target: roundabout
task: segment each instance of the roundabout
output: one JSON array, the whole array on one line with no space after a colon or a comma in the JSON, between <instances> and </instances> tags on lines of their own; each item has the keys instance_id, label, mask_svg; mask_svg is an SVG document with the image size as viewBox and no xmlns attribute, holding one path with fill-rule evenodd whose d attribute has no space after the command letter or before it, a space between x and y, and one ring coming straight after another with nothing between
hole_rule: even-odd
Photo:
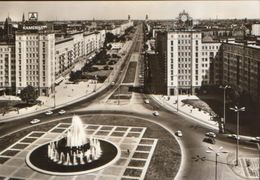
<instances>
[{"instance_id":1,"label":"roundabout","mask_svg":"<svg viewBox=\"0 0 260 180\"><path fill-rule=\"evenodd\" d=\"M48 122L20 130L4 138L14 143L4 144L7 148L3 149L0 153L0 159L3 163L0 167L0 176L7 177L25 179L57 179L63 176L69 178L73 176L77 179L115 179L119 177L122 179L157 179L169 177L174 178L179 168L181 160L181 154L178 143L174 139L168 131L154 123L147 121L143 118L125 115L94 114L90 115L79 114L82 121L82 126L88 138L92 137L100 142L102 153L101 158L86 164L87 159L83 158L85 164L81 165L79 156L77 159L76 166L72 165L74 164L73 156L70 160L71 165L58 164L58 157L56 162L49 159L48 148L51 142L63 139L68 132L72 130L71 116L61 118ZM112 157L110 151L117 151ZM63 160L67 161L66 156ZM106 150L109 155L106 155ZM12 168L15 164L15 169Z\"/></svg>"}]
</instances>

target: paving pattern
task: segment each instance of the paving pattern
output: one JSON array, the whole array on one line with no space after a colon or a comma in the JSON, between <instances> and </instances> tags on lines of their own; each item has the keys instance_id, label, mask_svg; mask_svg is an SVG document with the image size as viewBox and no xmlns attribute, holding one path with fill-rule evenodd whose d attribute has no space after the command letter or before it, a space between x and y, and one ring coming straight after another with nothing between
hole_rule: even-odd
<instances>
[{"instance_id":1,"label":"paving pattern","mask_svg":"<svg viewBox=\"0 0 260 180\"><path fill-rule=\"evenodd\" d=\"M22 138L6 149L0 152L0 179L19 180L27 179L32 180L56 180L60 179L65 180L78 180L82 179L95 180L140 180L144 179L146 173L158 140L150 138L144 138L143 136L146 130L145 127L122 126L100 125L94 125L92 124L84 125L87 133L90 136L106 139L118 145L121 150L121 157L116 163L104 169L88 174L76 176L53 176L40 173L33 170L28 167L25 162L25 158L28 152L37 146L55 139L63 135L70 127L70 123L61 123L46 132L40 131L34 131Z\"/></svg>"},{"instance_id":2,"label":"paving pattern","mask_svg":"<svg viewBox=\"0 0 260 180\"><path fill-rule=\"evenodd\" d=\"M244 168L242 168L243 170L243 176L249 178L258 178L259 176L259 159L256 157L240 157L239 160L240 165Z\"/></svg>"}]
</instances>

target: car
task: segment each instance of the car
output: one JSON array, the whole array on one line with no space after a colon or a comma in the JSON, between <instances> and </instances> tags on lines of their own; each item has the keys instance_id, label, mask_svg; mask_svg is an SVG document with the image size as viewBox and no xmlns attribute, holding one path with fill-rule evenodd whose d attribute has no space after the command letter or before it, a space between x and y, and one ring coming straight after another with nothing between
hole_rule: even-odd
<instances>
[{"instance_id":1,"label":"car","mask_svg":"<svg viewBox=\"0 0 260 180\"><path fill-rule=\"evenodd\" d=\"M30 124L36 124L40 122L40 120L38 119L34 119L30 121Z\"/></svg>"},{"instance_id":2,"label":"car","mask_svg":"<svg viewBox=\"0 0 260 180\"><path fill-rule=\"evenodd\" d=\"M45 112L45 115L52 115L54 113L52 111L49 111Z\"/></svg>"},{"instance_id":3,"label":"car","mask_svg":"<svg viewBox=\"0 0 260 180\"><path fill-rule=\"evenodd\" d=\"M233 139L237 139L237 135L235 134L229 134L228 137ZM240 139L240 136L238 136L238 139Z\"/></svg>"},{"instance_id":4,"label":"car","mask_svg":"<svg viewBox=\"0 0 260 180\"><path fill-rule=\"evenodd\" d=\"M204 142L210 143L211 144L215 144L216 142L217 141L213 138L207 137L208 138L204 138L203 141Z\"/></svg>"},{"instance_id":5,"label":"car","mask_svg":"<svg viewBox=\"0 0 260 180\"><path fill-rule=\"evenodd\" d=\"M66 111L65 110L61 110L57 113L61 115L66 113Z\"/></svg>"},{"instance_id":6,"label":"car","mask_svg":"<svg viewBox=\"0 0 260 180\"><path fill-rule=\"evenodd\" d=\"M179 137L182 137L183 136L182 131L178 130L177 130L175 134Z\"/></svg>"},{"instance_id":7,"label":"car","mask_svg":"<svg viewBox=\"0 0 260 180\"><path fill-rule=\"evenodd\" d=\"M213 132L207 132L205 135L209 137L216 138L216 134Z\"/></svg>"},{"instance_id":8,"label":"car","mask_svg":"<svg viewBox=\"0 0 260 180\"><path fill-rule=\"evenodd\" d=\"M149 104L149 102L150 104L149 99L145 99L144 102L145 104Z\"/></svg>"},{"instance_id":9,"label":"car","mask_svg":"<svg viewBox=\"0 0 260 180\"><path fill-rule=\"evenodd\" d=\"M155 116L159 116L159 112L158 111L154 111L153 114Z\"/></svg>"},{"instance_id":10,"label":"car","mask_svg":"<svg viewBox=\"0 0 260 180\"><path fill-rule=\"evenodd\" d=\"M259 142L260 142L260 137L255 137L255 140Z\"/></svg>"}]
</instances>

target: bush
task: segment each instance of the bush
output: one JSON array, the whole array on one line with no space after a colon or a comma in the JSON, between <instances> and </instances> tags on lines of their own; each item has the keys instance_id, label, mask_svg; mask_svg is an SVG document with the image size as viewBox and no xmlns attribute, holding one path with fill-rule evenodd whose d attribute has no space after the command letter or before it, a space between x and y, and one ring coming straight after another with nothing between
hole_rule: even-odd
<instances>
[{"instance_id":1,"label":"bush","mask_svg":"<svg viewBox=\"0 0 260 180\"><path fill-rule=\"evenodd\" d=\"M82 79L82 71L79 70L75 72L73 70L70 74L70 79L68 80L72 81L76 81L80 79Z\"/></svg>"},{"instance_id":2,"label":"bush","mask_svg":"<svg viewBox=\"0 0 260 180\"><path fill-rule=\"evenodd\" d=\"M108 63L108 65L112 65L116 64L116 61L114 60L110 60Z\"/></svg>"},{"instance_id":3,"label":"bush","mask_svg":"<svg viewBox=\"0 0 260 180\"><path fill-rule=\"evenodd\" d=\"M103 67L104 70L108 70L109 68L109 66L107 65Z\"/></svg>"},{"instance_id":4,"label":"bush","mask_svg":"<svg viewBox=\"0 0 260 180\"><path fill-rule=\"evenodd\" d=\"M112 58L119 58L122 57L116 54L112 54Z\"/></svg>"}]
</instances>

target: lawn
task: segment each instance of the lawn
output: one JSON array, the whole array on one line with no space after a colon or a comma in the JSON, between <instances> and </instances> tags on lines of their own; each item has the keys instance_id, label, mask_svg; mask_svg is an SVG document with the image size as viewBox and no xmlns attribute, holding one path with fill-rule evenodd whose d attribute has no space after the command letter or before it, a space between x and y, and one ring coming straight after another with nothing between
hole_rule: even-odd
<instances>
[{"instance_id":1,"label":"lawn","mask_svg":"<svg viewBox=\"0 0 260 180\"><path fill-rule=\"evenodd\" d=\"M214 116L217 115L211 108L207 103L199 99L186 99L181 101L185 104L187 104L193 106L193 108L198 108L198 109L206 112Z\"/></svg>"},{"instance_id":2,"label":"lawn","mask_svg":"<svg viewBox=\"0 0 260 180\"><path fill-rule=\"evenodd\" d=\"M118 86L120 87L111 95L109 99L119 99L117 98L124 99L130 99L132 95L132 92L129 91L129 86L125 86L121 85L122 86Z\"/></svg>"},{"instance_id":3,"label":"lawn","mask_svg":"<svg viewBox=\"0 0 260 180\"><path fill-rule=\"evenodd\" d=\"M6 111L15 110L17 105L21 103L21 101L13 100L0 100L0 113L2 113Z\"/></svg>"},{"instance_id":4,"label":"lawn","mask_svg":"<svg viewBox=\"0 0 260 180\"><path fill-rule=\"evenodd\" d=\"M134 83L136 71L137 62L130 62L128 67L126 75L124 79L123 83Z\"/></svg>"}]
</instances>

